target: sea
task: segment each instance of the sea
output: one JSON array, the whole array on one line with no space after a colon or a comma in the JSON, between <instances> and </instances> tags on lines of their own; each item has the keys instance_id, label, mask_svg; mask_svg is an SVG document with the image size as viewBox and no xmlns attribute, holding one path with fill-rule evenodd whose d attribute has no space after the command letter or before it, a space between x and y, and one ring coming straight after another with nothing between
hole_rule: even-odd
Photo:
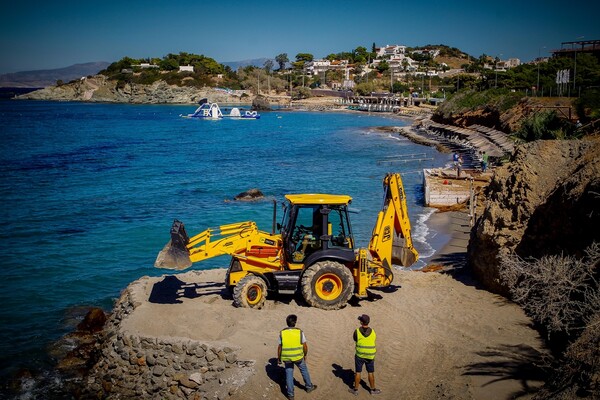
<instances>
[{"instance_id":1,"label":"sea","mask_svg":"<svg viewBox=\"0 0 600 400\"><path fill-rule=\"evenodd\" d=\"M153 267L156 256L169 239L169 231L174 218L184 222L189 235L224 224L252 220L263 230L271 231L274 199L281 217L281 202L288 193L324 193L351 195L352 226L357 244L367 247L377 214L383 203L382 179L387 172L400 172L404 183L415 245L421 258L412 268L422 268L443 241L426 224L434 209L424 207L422 169L446 165L451 157L377 127L409 125L411 121L382 113L289 111L280 109L262 113L259 120L203 120L180 118L196 108L192 105L140 105L4 100L0 102L0 327L0 380L4 389L8 378L25 369L35 376L50 376L54 360L49 350L60 337L73 330L83 308L100 307L109 312L123 289L138 278L174 273ZM233 196L255 187L266 195L262 202L235 202ZM192 269L227 268L229 258L220 257L194 265Z\"/></svg>"}]
</instances>

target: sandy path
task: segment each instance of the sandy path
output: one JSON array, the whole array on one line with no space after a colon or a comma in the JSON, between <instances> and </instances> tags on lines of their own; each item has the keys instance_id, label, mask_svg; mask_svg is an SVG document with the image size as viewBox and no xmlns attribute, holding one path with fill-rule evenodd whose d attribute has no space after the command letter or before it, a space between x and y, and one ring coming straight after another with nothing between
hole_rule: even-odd
<instances>
[{"instance_id":1,"label":"sandy path","mask_svg":"<svg viewBox=\"0 0 600 400\"><path fill-rule=\"evenodd\" d=\"M221 284L224 277L224 269L178 274L181 297L169 297L182 303L144 302L123 323L122 328L148 336L173 336L230 343L242 348L240 359L255 360L255 374L245 386L234 395L232 399L285 398L282 392L283 370L274 363L279 330L285 326L285 318L290 312L299 316L298 326L306 332L310 347L308 361L311 376L319 388L309 395L297 387L296 399L323 399L354 398L347 391L352 378L353 350L352 332L357 327L357 315L364 313L371 315L371 325L378 333L377 384L383 392L380 398L436 399L440 397L462 399L505 399L540 383L527 375L531 365L528 357L537 355L542 346L536 332L529 327L530 322L518 307L497 296L463 283L444 273L397 272L394 291L387 293L374 292L373 299L350 305L339 311L326 311L307 307L289 296L269 300L264 310L234 309L231 299L224 295ZM164 280L147 279L144 287L146 299L156 295L157 288L163 288ZM358 398L371 397L364 388Z\"/></svg>"}]
</instances>

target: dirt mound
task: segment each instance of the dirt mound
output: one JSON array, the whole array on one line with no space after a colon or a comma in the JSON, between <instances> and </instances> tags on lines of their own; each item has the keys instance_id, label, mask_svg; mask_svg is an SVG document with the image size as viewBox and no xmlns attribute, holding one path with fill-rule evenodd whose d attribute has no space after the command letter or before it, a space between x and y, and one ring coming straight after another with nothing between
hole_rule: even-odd
<instances>
[{"instance_id":1,"label":"dirt mound","mask_svg":"<svg viewBox=\"0 0 600 400\"><path fill-rule=\"evenodd\" d=\"M506 295L506 288L499 283L498 276L499 257L513 252L524 258L558 254L581 256L584 249L594 241L600 241L600 231L596 228L600 221L600 142L596 138L578 141L536 141L518 147L510 163L497 170L486 192L487 204L483 213L472 232L468 249L470 264L478 278L491 291Z\"/></svg>"}]
</instances>

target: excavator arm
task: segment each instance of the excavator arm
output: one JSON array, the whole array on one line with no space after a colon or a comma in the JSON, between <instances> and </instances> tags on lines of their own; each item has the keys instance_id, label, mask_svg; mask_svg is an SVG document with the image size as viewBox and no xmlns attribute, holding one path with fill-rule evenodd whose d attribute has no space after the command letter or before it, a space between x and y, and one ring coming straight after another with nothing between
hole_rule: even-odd
<instances>
[{"instance_id":1,"label":"excavator arm","mask_svg":"<svg viewBox=\"0 0 600 400\"><path fill-rule=\"evenodd\" d=\"M400 174L398 173L387 173L383 180L384 192L384 203L381 210L378 214L377 221L373 230L372 236L369 246L370 252L374 259L378 260L385 268L390 268L392 264L397 264L408 267L418 260L418 253L413 246L411 234L411 228L407 210L406 198Z\"/></svg>"},{"instance_id":2,"label":"excavator arm","mask_svg":"<svg viewBox=\"0 0 600 400\"><path fill-rule=\"evenodd\" d=\"M265 257L275 258L279 255L280 240L276 237L265 232L259 231L255 222L251 221L222 225L217 228L209 228L189 239L182 222L175 220L170 231L171 239L159 253L155 262L155 267L180 270L188 268L194 263L222 255L235 255L241 259L260 259L262 263L270 263Z\"/></svg>"}]
</instances>

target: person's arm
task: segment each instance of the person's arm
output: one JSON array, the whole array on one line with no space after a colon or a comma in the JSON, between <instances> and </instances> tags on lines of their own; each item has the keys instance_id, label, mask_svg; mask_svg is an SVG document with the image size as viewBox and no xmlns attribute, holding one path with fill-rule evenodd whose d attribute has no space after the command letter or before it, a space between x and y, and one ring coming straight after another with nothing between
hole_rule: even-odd
<instances>
[{"instance_id":1,"label":"person's arm","mask_svg":"<svg viewBox=\"0 0 600 400\"><path fill-rule=\"evenodd\" d=\"M279 343L277 353L277 357L278 363L281 363L281 355L282 345L280 344Z\"/></svg>"},{"instance_id":2,"label":"person's arm","mask_svg":"<svg viewBox=\"0 0 600 400\"><path fill-rule=\"evenodd\" d=\"M282 340L281 331L279 335L279 340L277 354L277 361L279 365L282 361L281 360L282 344Z\"/></svg>"},{"instance_id":3,"label":"person's arm","mask_svg":"<svg viewBox=\"0 0 600 400\"><path fill-rule=\"evenodd\" d=\"M308 352L308 347L307 343L306 338L303 331L301 331L301 340L303 347L304 357L306 357Z\"/></svg>"}]
</instances>

